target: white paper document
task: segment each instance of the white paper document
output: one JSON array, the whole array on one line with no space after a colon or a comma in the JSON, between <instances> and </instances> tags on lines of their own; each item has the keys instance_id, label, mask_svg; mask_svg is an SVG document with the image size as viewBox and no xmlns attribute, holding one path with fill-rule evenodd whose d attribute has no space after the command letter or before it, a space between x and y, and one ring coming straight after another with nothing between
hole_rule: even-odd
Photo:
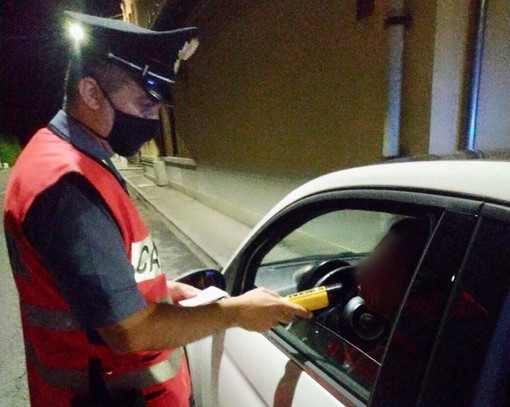
<instances>
[{"instance_id":1,"label":"white paper document","mask_svg":"<svg viewBox=\"0 0 510 407\"><path fill-rule=\"evenodd\" d=\"M222 298L228 297L230 295L225 291L220 289L214 286L210 286L199 293L195 297L180 301L179 302L180 305L188 307L191 307L208 304L212 303Z\"/></svg>"}]
</instances>

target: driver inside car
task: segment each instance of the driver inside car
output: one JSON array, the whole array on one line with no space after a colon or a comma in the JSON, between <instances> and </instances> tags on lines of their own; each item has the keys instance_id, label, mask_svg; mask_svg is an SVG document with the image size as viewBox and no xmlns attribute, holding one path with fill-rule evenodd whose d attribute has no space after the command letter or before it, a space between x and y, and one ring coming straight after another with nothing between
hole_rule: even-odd
<instances>
[{"instance_id":1,"label":"driver inside car","mask_svg":"<svg viewBox=\"0 0 510 407\"><path fill-rule=\"evenodd\" d=\"M379 365L372 360L380 361L385 347L388 329L394 320L428 238L432 222L427 218L409 218L398 219L389 229L370 254L361 261L353 271L344 267L340 273L347 272L352 277L345 280L345 293L341 302L316 313L315 321L331 330L356 347L352 349L340 341L330 340L313 335L314 330L305 322L296 321L291 329L299 337L306 337L308 342L316 343L317 348L327 349L326 354L340 364L344 370L369 380L375 377Z\"/></svg>"},{"instance_id":2,"label":"driver inside car","mask_svg":"<svg viewBox=\"0 0 510 407\"><path fill-rule=\"evenodd\" d=\"M364 300L367 311L372 315L379 315L384 318L387 327L391 326L397 314L429 236L432 222L427 218L409 218L401 219L394 223L368 256L359 264L354 274L358 295ZM352 352L349 348L341 356L345 358L344 364L366 379L373 380L377 373L377 365L369 362L356 350ZM375 343L370 344L364 351L375 360L380 361L386 345L386 338L382 337Z\"/></svg>"},{"instance_id":3,"label":"driver inside car","mask_svg":"<svg viewBox=\"0 0 510 407\"><path fill-rule=\"evenodd\" d=\"M354 274L359 295L365 302L366 307L371 313L383 315L389 328L396 318L428 239L431 229L431 221L427 218L405 218L394 223L369 256L361 262ZM391 363L386 363L386 373L383 385L389 405L402 406L414 404L415 382L419 384L419 379L414 377L417 371L416 366L417 360L426 365L429 344L422 334L424 329L433 328L438 322L438 311L445 291L435 280L432 273L422 273L419 280L410 292L402 309L405 319L414 321L421 329L395 329L392 340ZM469 323L482 327L488 313L468 292L461 291L452 306L450 315L456 324ZM367 357L361 357L362 353L353 348L343 349L344 364L355 374L366 381L374 382L379 369L376 364L367 363ZM383 337L375 344L364 351L372 358L380 362L385 351L387 338ZM408 371L408 380L405 384L390 379L392 369ZM465 358L470 352L458 346L459 358ZM471 375L471 369L466 365L466 376Z\"/></svg>"},{"instance_id":4,"label":"driver inside car","mask_svg":"<svg viewBox=\"0 0 510 407\"><path fill-rule=\"evenodd\" d=\"M394 223L383 238L379 242L370 255L361 262L355 273L355 278L359 295L363 298L369 311L382 315L390 322L394 320L418 262L420 258L429 235L430 227L430 221L426 218L404 218Z\"/></svg>"},{"instance_id":5,"label":"driver inside car","mask_svg":"<svg viewBox=\"0 0 510 407\"><path fill-rule=\"evenodd\" d=\"M287 328L309 348L326 357L325 361L341 371L369 391L373 387L382 363L386 372L377 381L382 389L380 396L385 398L387 405L396 406L414 405L421 372L416 366L426 366L430 349L429 336L423 333L435 330L440 319L444 301L448 299L450 283L443 284L445 277L449 282L451 276L442 270L430 269L424 264L411 290L407 293L434 226L432 217L406 217L395 221L370 253L354 267L342 267L336 270L337 277L345 282L345 296L341 301L316 313L313 321L296 321ZM481 327L487 316L487 311L467 292L461 291L451 306L450 314L457 324L477 322ZM366 335L371 329L365 330L366 326L375 326L368 319L382 321L383 327L376 335ZM398 316L404 323L395 327L389 348L386 350L390 330ZM407 381L393 380L393 371L406 372ZM459 359L464 358L470 353L458 345ZM352 313L351 303L358 304L358 309ZM353 282L346 278L344 272L350 273ZM332 278L328 278L328 283L337 282ZM317 329L318 324L329 329ZM466 367L466 377L470 369ZM387 356L383 361L385 351Z\"/></svg>"}]
</instances>

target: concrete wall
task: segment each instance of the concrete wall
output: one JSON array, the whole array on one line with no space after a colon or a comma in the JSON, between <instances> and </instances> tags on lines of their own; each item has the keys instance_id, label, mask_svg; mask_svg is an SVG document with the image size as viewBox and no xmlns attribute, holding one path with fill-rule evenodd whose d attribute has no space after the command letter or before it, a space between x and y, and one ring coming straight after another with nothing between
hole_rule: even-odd
<instances>
[{"instance_id":1,"label":"concrete wall","mask_svg":"<svg viewBox=\"0 0 510 407\"><path fill-rule=\"evenodd\" d=\"M280 199L307 180L307 178L292 176L276 176L269 173L256 173L252 171L235 170L206 164L198 165L192 160L169 158L164 158L167 166L168 180L171 187L224 214L250 227L254 226L266 212L270 210ZM146 169L146 175L154 178L154 174L150 169Z\"/></svg>"}]
</instances>

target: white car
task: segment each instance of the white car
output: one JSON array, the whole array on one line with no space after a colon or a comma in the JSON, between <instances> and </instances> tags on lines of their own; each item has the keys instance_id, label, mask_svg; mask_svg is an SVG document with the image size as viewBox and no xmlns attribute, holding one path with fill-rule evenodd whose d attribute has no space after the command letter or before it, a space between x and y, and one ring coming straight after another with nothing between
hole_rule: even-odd
<instances>
[{"instance_id":1,"label":"white car","mask_svg":"<svg viewBox=\"0 0 510 407\"><path fill-rule=\"evenodd\" d=\"M283 296L315 287L336 287L327 305L315 311L313 320L297 320L261 335L236 328L187 346L196 407L315 406L510 406L510 162L481 160L455 160L382 164L340 171L316 179L295 190L279 203L254 229L219 276L212 271L199 271L199 275L226 280L226 290L232 295L238 295L259 285L278 291Z\"/></svg>"}]
</instances>

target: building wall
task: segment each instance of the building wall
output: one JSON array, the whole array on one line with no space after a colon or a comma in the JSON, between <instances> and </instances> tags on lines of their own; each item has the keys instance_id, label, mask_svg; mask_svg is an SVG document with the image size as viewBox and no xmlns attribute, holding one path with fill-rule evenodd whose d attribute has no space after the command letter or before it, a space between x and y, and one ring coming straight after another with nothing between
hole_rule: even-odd
<instances>
[{"instance_id":1,"label":"building wall","mask_svg":"<svg viewBox=\"0 0 510 407\"><path fill-rule=\"evenodd\" d=\"M123 20L143 27L150 27L161 10L165 2L164 0L122 0L120 5L123 16ZM168 112L165 108L162 114L162 134L155 139L148 142L143 145L140 151L141 157L148 157L152 159L158 158L163 152L172 151L169 139L170 135ZM140 156L130 157L130 162L140 164Z\"/></svg>"},{"instance_id":2,"label":"building wall","mask_svg":"<svg viewBox=\"0 0 510 407\"><path fill-rule=\"evenodd\" d=\"M405 11L412 16L412 21L405 33L404 46L403 79L401 120L401 153L404 156L427 154L430 130L431 112L431 101L433 82L433 74L436 30L440 27L436 27L437 8L436 1L409 0L405 1Z\"/></svg>"},{"instance_id":3,"label":"building wall","mask_svg":"<svg viewBox=\"0 0 510 407\"><path fill-rule=\"evenodd\" d=\"M234 217L245 215L244 222L249 225L295 186L314 176L334 170L381 161L385 115L387 103L387 83L388 41L385 21L388 14L389 1L377 0L374 15L356 22L356 1L315 1L313 7L305 0L232 2L220 1L204 2L189 23L200 27L201 44L197 52L185 67L181 80L176 89L177 109L177 131L198 165L194 168L172 165L167 168L171 184L200 200ZM412 15L414 21L405 34L401 148L402 154L425 154L428 150L431 116L431 102L437 18L435 1L406 1L406 11Z\"/></svg>"},{"instance_id":4,"label":"building wall","mask_svg":"<svg viewBox=\"0 0 510 407\"><path fill-rule=\"evenodd\" d=\"M477 133L475 145L477 149L502 148L510 148L510 0L490 0L488 3L483 60L481 73L480 102L478 114Z\"/></svg>"},{"instance_id":5,"label":"building wall","mask_svg":"<svg viewBox=\"0 0 510 407\"><path fill-rule=\"evenodd\" d=\"M194 159L193 165L179 163L179 158L167 162L170 185L217 209L250 225L296 185L312 177L329 171L381 161L387 94L388 37L385 23L391 0L376 0L374 15L356 22L356 2L320 0L311 3L305 0L253 1L236 2L218 0L200 2L187 24L199 26L202 42L196 54L181 69L181 77L176 87L176 123L181 156ZM412 24L406 29L404 43L400 152L404 156L432 153L449 153L457 150L461 136L468 43L475 3L471 0L405 0L405 12L412 16ZM505 24L502 17L495 27Z\"/></svg>"},{"instance_id":6,"label":"building wall","mask_svg":"<svg viewBox=\"0 0 510 407\"><path fill-rule=\"evenodd\" d=\"M194 21L201 29L202 44L188 67L185 79L178 88L177 126L191 153L201 163L216 164L235 169L308 176L375 161L381 156L386 96L386 44L383 7L377 7L375 15L359 22L355 18L355 1L317 1L312 8L307 1L282 0L277 2L245 2L239 6L227 1L214 2Z\"/></svg>"},{"instance_id":7,"label":"building wall","mask_svg":"<svg viewBox=\"0 0 510 407\"><path fill-rule=\"evenodd\" d=\"M429 153L446 154L454 152L461 146L463 137L466 103L466 91L465 87L467 76L466 68L468 56L470 34L474 28L470 26L477 9L474 9L474 2L470 0L437 1L435 39L433 52L431 56L432 68L432 88L427 106L430 110L430 130L428 138Z\"/></svg>"}]
</instances>

